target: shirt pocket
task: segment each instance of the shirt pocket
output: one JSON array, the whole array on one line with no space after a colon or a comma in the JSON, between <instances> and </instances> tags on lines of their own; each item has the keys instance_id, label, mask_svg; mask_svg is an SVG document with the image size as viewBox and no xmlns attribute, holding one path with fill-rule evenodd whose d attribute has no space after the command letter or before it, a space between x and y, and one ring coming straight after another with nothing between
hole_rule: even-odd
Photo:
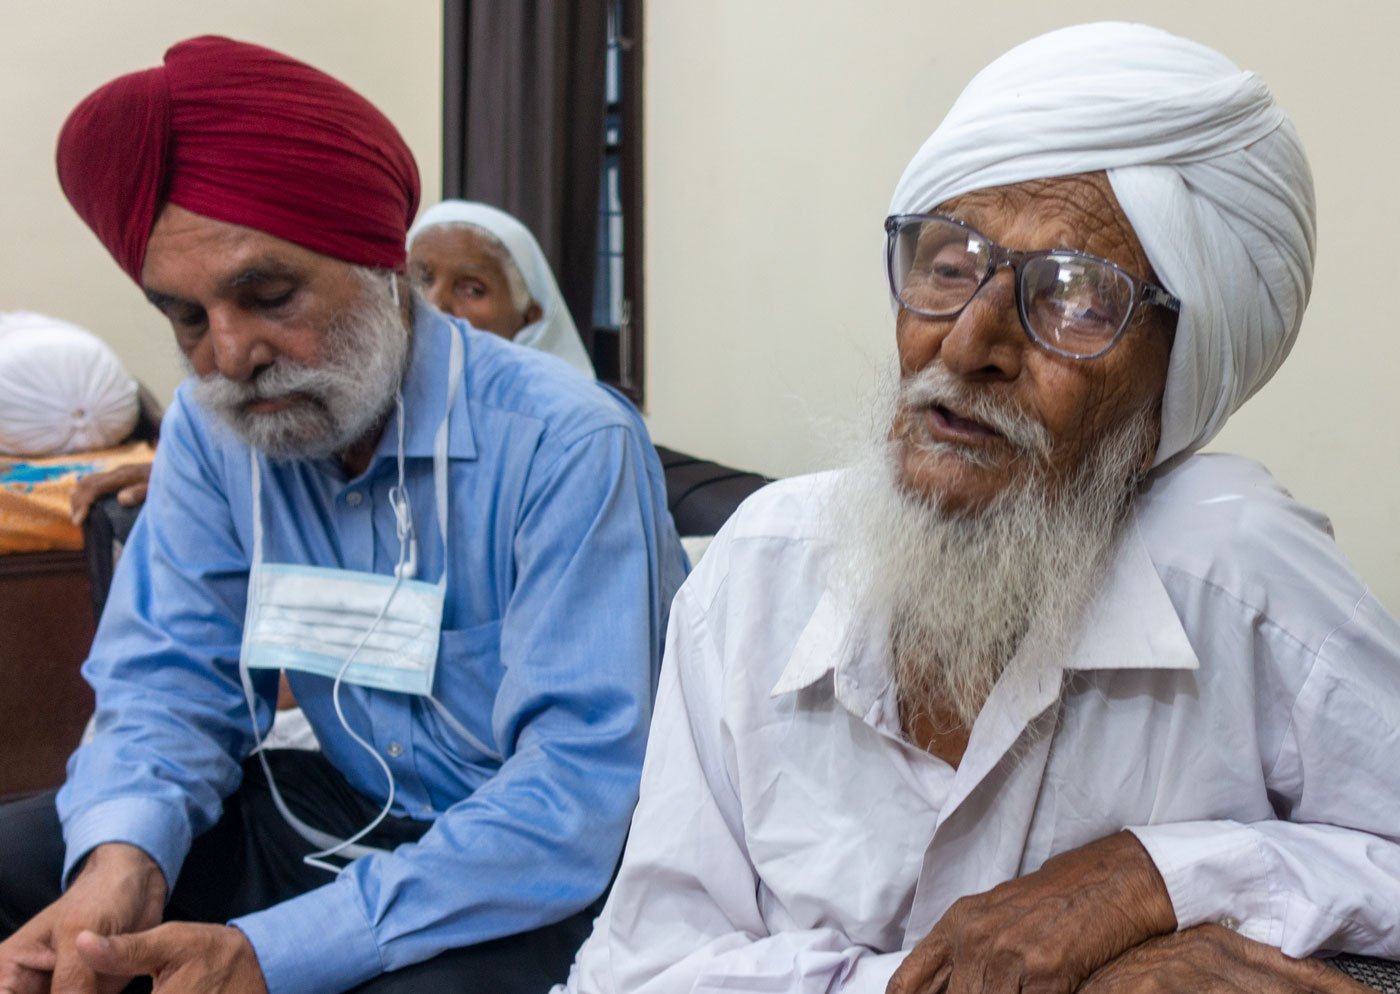
<instances>
[{"instance_id":1,"label":"shirt pocket","mask_svg":"<svg viewBox=\"0 0 1400 994\"><path fill-rule=\"evenodd\" d=\"M440 634L433 699L424 701L425 719L433 737L452 756L473 767L494 770L504 759L496 744L492 723L494 705L505 671L500 658L501 621L493 621L461 629L443 629Z\"/></svg>"}]
</instances>

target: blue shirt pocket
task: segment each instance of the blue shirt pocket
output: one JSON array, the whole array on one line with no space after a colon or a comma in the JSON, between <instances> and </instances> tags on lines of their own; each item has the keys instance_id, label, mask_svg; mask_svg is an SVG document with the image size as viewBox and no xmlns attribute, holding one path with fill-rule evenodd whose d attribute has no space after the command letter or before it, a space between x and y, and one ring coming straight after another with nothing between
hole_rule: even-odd
<instances>
[{"instance_id":1,"label":"blue shirt pocket","mask_svg":"<svg viewBox=\"0 0 1400 994\"><path fill-rule=\"evenodd\" d=\"M495 703L505 671L500 658L501 622L496 620L462 629L441 630L433 701L423 701L423 716L430 735L449 757L460 761L486 777L495 772L504 758L497 745L492 721Z\"/></svg>"}]
</instances>

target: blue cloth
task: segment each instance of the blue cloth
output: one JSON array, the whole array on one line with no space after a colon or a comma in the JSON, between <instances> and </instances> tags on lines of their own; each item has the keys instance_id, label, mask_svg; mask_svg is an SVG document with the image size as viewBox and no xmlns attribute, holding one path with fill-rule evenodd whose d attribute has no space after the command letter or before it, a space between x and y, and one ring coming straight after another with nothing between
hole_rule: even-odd
<instances>
[{"instance_id":1,"label":"blue cloth","mask_svg":"<svg viewBox=\"0 0 1400 994\"><path fill-rule=\"evenodd\" d=\"M626 401L546 355L517 347L419 306L405 384L407 487L419 544L419 578L436 581L445 562L433 505L432 445L445 403L449 334L466 336L466 377L451 417L447 598L434 694L490 751L472 747L423 699L345 685L340 693L348 721L389 763L397 780L394 814L435 822L419 843L358 861L320 889L233 922L251 939L271 991L335 992L445 950L539 927L579 911L603 891L615 866L634 806L669 604L687 569L666 505L662 472L641 420ZM59 800L70 877L75 862L97 844L121 840L147 851L173 883L193 837L212 827L254 741L237 669L252 538L248 450L180 390L165 420L146 507L128 541L85 673L98 695L96 737L73 756ZM395 483L396 430L392 418L368 470L351 480L335 461L262 461L266 560L390 573L399 551L387 490ZM343 732L332 708L329 678L291 672L290 681L327 755L359 791L382 802L387 788L381 769ZM262 730L272 723L277 675L254 671Z\"/></svg>"}]
</instances>

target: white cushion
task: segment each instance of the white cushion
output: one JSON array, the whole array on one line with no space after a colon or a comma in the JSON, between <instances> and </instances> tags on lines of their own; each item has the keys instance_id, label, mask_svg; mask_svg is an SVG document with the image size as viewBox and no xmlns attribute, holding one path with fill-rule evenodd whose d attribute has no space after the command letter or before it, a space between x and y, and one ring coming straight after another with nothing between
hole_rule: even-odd
<instances>
[{"instance_id":1,"label":"white cushion","mask_svg":"<svg viewBox=\"0 0 1400 994\"><path fill-rule=\"evenodd\" d=\"M138 417L138 386L112 350L95 335L75 325L37 314L18 312L0 315L0 453L36 457L107 448L124 440L132 432Z\"/></svg>"}]
</instances>

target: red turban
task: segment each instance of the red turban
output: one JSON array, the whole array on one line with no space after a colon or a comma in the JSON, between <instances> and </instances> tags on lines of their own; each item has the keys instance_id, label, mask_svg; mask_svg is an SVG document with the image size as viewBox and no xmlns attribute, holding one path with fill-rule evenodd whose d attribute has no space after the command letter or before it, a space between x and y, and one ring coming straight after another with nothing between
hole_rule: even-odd
<instances>
[{"instance_id":1,"label":"red turban","mask_svg":"<svg viewBox=\"0 0 1400 994\"><path fill-rule=\"evenodd\" d=\"M166 52L163 66L122 76L93 92L70 114L60 134L56 156L60 183L70 202L128 275L139 283L148 238L160 206L167 201L205 217L255 229L331 257L365 266L402 269L405 259L405 234L418 206L419 178L412 155L393 125L372 104L337 80L305 64L266 48L206 35L177 44Z\"/></svg>"}]
</instances>

